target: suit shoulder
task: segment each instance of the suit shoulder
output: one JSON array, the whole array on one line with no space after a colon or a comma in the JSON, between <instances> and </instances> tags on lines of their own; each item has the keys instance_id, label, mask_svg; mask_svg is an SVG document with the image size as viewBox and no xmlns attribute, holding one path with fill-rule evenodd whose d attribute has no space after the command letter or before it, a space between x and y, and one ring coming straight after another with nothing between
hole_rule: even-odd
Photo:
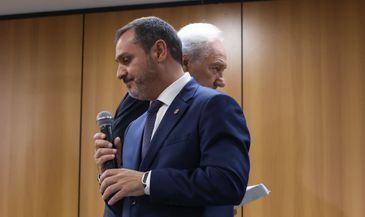
<instances>
[{"instance_id":1,"label":"suit shoulder","mask_svg":"<svg viewBox=\"0 0 365 217\"><path fill-rule=\"evenodd\" d=\"M197 89L196 93L196 97L200 99L208 102L209 101L221 101L230 102L238 105L238 103L230 96L224 93L214 89L201 86Z\"/></svg>"},{"instance_id":2,"label":"suit shoulder","mask_svg":"<svg viewBox=\"0 0 365 217\"><path fill-rule=\"evenodd\" d=\"M202 86L199 86L199 88L197 88L196 95L198 97L206 97L208 98L213 97L217 95L223 95L225 94L221 92L214 89Z\"/></svg>"}]
</instances>

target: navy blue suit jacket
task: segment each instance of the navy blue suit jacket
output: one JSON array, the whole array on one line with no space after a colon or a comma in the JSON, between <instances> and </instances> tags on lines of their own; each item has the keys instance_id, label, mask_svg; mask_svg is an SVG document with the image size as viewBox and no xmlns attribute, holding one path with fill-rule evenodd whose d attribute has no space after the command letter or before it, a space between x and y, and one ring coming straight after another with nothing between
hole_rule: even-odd
<instances>
[{"instance_id":1,"label":"navy blue suit jacket","mask_svg":"<svg viewBox=\"0 0 365 217\"><path fill-rule=\"evenodd\" d=\"M162 120L151 141L151 145L144 159L141 161L140 151L146 114L138 118L130 124L126 131L123 149L123 167L140 171L147 171L152 170L150 186L150 196L134 197L128 197L122 200L124 204L122 212L124 217L216 217L233 217L233 204L239 204L243 197L247 185L249 170L249 160L248 153L250 141L249 132L240 106L230 97L220 92L198 85L195 80L191 80L176 97L168 109Z\"/></svg>"}]
</instances>

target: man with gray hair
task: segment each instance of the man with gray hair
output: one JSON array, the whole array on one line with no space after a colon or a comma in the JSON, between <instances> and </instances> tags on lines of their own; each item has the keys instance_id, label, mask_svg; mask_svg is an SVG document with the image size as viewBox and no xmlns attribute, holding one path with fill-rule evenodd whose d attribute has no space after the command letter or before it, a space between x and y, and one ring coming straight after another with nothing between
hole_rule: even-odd
<instances>
[{"instance_id":1,"label":"man with gray hair","mask_svg":"<svg viewBox=\"0 0 365 217\"><path fill-rule=\"evenodd\" d=\"M227 59L225 50L223 44L223 32L213 25L206 23L194 23L185 26L179 30L178 35L182 42L183 58L183 65L184 71L190 72L194 78L200 84L203 86L210 87L215 89L218 87L225 87L225 82L223 76L223 72L227 66Z\"/></svg>"}]
</instances>

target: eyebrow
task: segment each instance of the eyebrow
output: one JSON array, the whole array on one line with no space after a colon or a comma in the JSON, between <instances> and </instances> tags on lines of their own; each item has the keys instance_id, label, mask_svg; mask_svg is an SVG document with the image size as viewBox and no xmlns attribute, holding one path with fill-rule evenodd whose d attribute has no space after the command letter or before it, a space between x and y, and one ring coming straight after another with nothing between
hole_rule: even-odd
<instances>
[{"instance_id":1,"label":"eyebrow","mask_svg":"<svg viewBox=\"0 0 365 217\"><path fill-rule=\"evenodd\" d=\"M227 67L227 63L226 63L222 61L218 61L220 60L216 61L210 64L212 66L217 65Z\"/></svg>"},{"instance_id":2,"label":"eyebrow","mask_svg":"<svg viewBox=\"0 0 365 217\"><path fill-rule=\"evenodd\" d=\"M115 59L116 63L117 62L122 58L127 55L131 56L130 55L129 53L122 53L118 55Z\"/></svg>"}]
</instances>

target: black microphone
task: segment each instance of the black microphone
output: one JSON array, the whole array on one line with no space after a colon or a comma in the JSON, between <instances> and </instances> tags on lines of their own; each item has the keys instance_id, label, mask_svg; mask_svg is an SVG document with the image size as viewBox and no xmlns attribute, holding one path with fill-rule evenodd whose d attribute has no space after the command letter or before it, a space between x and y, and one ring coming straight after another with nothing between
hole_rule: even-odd
<instances>
[{"instance_id":1,"label":"black microphone","mask_svg":"<svg viewBox=\"0 0 365 217\"><path fill-rule=\"evenodd\" d=\"M111 113L107 111L102 111L97 114L96 121L99 127L100 127L100 131L106 135L106 140L113 144L113 148L115 148L113 135L112 132L112 128L113 118ZM117 168L117 161L115 157L113 160L110 160L104 163L104 167L107 169L110 169Z\"/></svg>"}]
</instances>

